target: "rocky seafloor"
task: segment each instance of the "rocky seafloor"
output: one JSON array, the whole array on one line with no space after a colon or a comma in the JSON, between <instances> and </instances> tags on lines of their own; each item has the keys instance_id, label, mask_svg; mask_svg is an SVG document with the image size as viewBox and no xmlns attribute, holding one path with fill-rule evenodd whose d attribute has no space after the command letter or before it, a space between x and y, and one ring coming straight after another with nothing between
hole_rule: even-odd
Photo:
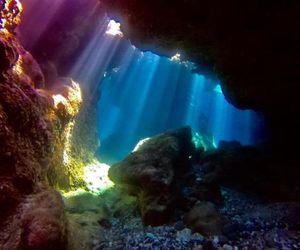
<instances>
[{"instance_id":1,"label":"rocky seafloor","mask_svg":"<svg viewBox=\"0 0 300 250\"><path fill-rule=\"evenodd\" d=\"M236 170L242 166L244 171L248 171L244 164L255 154L252 149L246 148L236 143L224 144L212 152L195 151L191 158L190 131L187 127L156 136L144 142L124 160L112 166L109 172L109 177L115 181L116 186L93 198L98 200L102 209L98 216L97 224L102 228L94 234L91 248L95 250L105 249L109 250L122 249L170 249L179 250L192 249L196 250L205 249L300 249L300 203L289 201L282 202L275 201L262 194L245 189L245 181L241 180L235 182L236 187L220 184L231 179L219 169ZM181 171L181 175L176 174L182 163L189 164L184 166L188 169ZM231 161L232 156L235 160L238 152L239 160ZM266 191L274 184L269 184L267 189L264 185ZM249 172L246 178L251 179ZM190 162L185 160L194 158ZM253 182L253 186L259 185Z\"/></svg>"},{"instance_id":2,"label":"rocky seafloor","mask_svg":"<svg viewBox=\"0 0 300 250\"><path fill-rule=\"evenodd\" d=\"M300 236L299 223L296 219L297 213L299 216L300 208L300 203L280 203L268 204L248 194L227 188L222 188L222 194L224 198L224 205L218 207L220 212L228 222L224 228L224 232L220 235L207 237L198 233L193 233L190 229L185 226L181 216L179 215L176 221L170 224L156 227L148 226L144 226L140 216L129 213L125 216L113 218L110 223L93 243L93 250L140 249L150 250L155 249L186 250L191 249L197 250L204 249L224 249L224 250L237 249L300 249Z\"/></svg>"}]
</instances>

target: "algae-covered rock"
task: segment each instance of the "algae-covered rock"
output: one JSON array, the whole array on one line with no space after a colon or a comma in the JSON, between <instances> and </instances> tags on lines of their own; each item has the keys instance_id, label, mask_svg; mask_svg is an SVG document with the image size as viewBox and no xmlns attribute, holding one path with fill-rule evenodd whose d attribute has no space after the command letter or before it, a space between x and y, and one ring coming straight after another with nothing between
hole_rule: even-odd
<instances>
[{"instance_id":1,"label":"algae-covered rock","mask_svg":"<svg viewBox=\"0 0 300 250\"><path fill-rule=\"evenodd\" d=\"M44 83L44 77L38 64L29 52L23 48L13 32L14 25L18 24L20 9L19 2L12 0L1 4L0 57L0 248L5 250L26 249L63 249L67 248L66 231L66 223L62 201L59 193L53 191L53 187L69 189L86 185L83 179L83 170L84 162L76 161L72 149L72 141L74 122L82 103L80 86L71 80L62 82L63 87L51 90L39 89Z\"/></svg>"},{"instance_id":2,"label":"algae-covered rock","mask_svg":"<svg viewBox=\"0 0 300 250\"><path fill-rule=\"evenodd\" d=\"M113 188L100 195L93 194L83 190L72 191L64 194L64 199L66 215L68 222L68 235L69 249L74 250L87 250L92 249L95 243L100 241L106 237L108 237L104 230L110 228L114 219L117 218L125 218L137 214L136 199L135 197L131 197L120 193L118 189Z\"/></svg>"},{"instance_id":3,"label":"algae-covered rock","mask_svg":"<svg viewBox=\"0 0 300 250\"><path fill-rule=\"evenodd\" d=\"M68 249L75 250L85 250L92 249L93 243L94 240L98 239L102 232L101 230L100 223L102 221L109 221L110 217L110 213L107 206L105 201L100 196L78 189L80 190L68 192L64 194L64 202L65 206L66 216L68 220L68 243L69 241Z\"/></svg>"}]
</instances>

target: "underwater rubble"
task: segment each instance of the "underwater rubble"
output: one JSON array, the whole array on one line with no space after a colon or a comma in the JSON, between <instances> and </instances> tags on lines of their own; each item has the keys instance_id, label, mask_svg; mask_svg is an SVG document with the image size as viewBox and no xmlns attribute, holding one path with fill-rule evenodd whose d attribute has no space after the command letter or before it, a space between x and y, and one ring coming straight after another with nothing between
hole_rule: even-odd
<instances>
[{"instance_id":1,"label":"underwater rubble","mask_svg":"<svg viewBox=\"0 0 300 250\"><path fill-rule=\"evenodd\" d=\"M242 180L233 182L223 174L224 179L217 177L216 170L209 170L207 164L216 162L232 165L232 159L236 159L233 152L238 152L239 157L233 168L241 167L242 163L254 164L248 161L260 150L242 146L236 142L225 143L221 142L218 149L209 152L202 149L196 150L194 146L183 147L178 145L191 139L190 129L186 127L153 137L139 143L137 149L121 162L112 166L109 174L114 181L116 186L105 195L119 194L119 200L129 196L137 197L123 207L121 212L111 214L109 227L103 226L104 230L98 240L94 241L94 249L227 249L300 249L300 215L300 202L274 202L267 192L259 195ZM181 188L174 188L171 193L161 191L169 188L156 190L157 186L171 184ZM176 151L181 148L188 148L191 152L183 151L182 157L186 156L184 161L178 161ZM148 205L152 209L151 217L145 217L145 209ZM181 174L173 174L178 163ZM187 140L178 140L177 135L185 135ZM162 201L169 201L171 197L175 197L172 203L162 203ZM140 199L146 193L150 197L147 199ZM186 169L182 172L183 162ZM154 159L165 159L165 161L158 161ZM115 206L112 202L110 209ZM164 184L163 180L170 180ZM132 208L128 211L128 204ZM198 157L187 157L195 155ZM166 214L164 209L168 209ZM152 145L161 145L156 147Z\"/></svg>"}]
</instances>

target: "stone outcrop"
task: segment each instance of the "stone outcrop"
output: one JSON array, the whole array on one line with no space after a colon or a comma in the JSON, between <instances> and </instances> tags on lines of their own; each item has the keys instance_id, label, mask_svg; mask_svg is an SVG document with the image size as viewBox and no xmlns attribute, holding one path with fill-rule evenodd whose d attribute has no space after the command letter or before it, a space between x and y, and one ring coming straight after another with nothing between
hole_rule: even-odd
<instances>
[{"instance_id":1,"label":"stone outcrop","mask_svg":"<svg viewBox=\"0 0 300 250\"><path fill-rule=\"evenodd\" d=\"M16 37L13 29L19 22L21 7L19 1L1 1L0 60L0 248L5 250L24 249L67 249L67 224L64 213L64 205L60 194L52 188L58 188L67 190L85 186L83 179L83 161L76 161L80 155L74 148L74 142L72 138L74 133L77 116L82 104L81 90L78 84L67 78L58 78L51 90L41 89L45 80L44 75L39 65L31 54L25 50ZM80 152L89 150L77 143L76 148L80 148Z\"/></svg>"},{"instance_id":2,"label":"stone outcrop","mask_svg":"<svg viewBox=\"0 0 300 250\"><path fill-rule=\"evenodd\" d=\"M274 158L273 152L265 152L265 150L261 148L252 146L243 146L239 143L235 141L229 142L221 141L217 149L210 151L201 154L197 163L202 175L201 185L210 186L226 186L238 188L240 190L246 190L249 192L256 193L263 197L273 201L287 201L300 200L300 197L298 181L299 171L296 166L291 166L288 160L280 160L280 158ZM202 193L205 189L201 188L198 192ZM211 199L214 195L210 195Z\"/></svg>"},{"instance_id":3,"label":"stone outcrop","mask_svg":"<svg viewBox=\"0 0 300 250\"><path fill-rule=\"evenodd\" d=\"M213 204L208 202L199 202L186 214L184 219L187 226L191 228L193 232L198 232L205 235L218 235L222 233L223 224L223 220L221 216L218 211L214 208Z\"/></svg>"},{"instance_id":4,"label":"stone outcrop","mask_svg":"<svg viewBox=\"0 0 300 250\"><path fill-rule=\"evenodd\" d=\"M27 197L22 205L21 229L21 245L22 249L43 249L47 250L58 249L65 249L67 242L67 222L64 213L64 205L61 196L57 191L52 190L50 191L44 191Z\"/></svg>"},{"instance_id":5,"label":"stone outcrop","mask_svg":"<svg viewBox=\"0 0 300 250\"><path fill-rule=\"evenodd\" d=\"M58 147L66 147L68 158L58 154L56 161L57 169L64 169L69 172L68 176L74 176L70 179L62 178L65 175L56 174L55 180L62 177L58 187L65 189L72 187L84 185L83 181L75 178L82 175L82 167L94 161L94 153L99 146L96 124L96 109L100 94L97 88L99 77L85 76L89 74L81 74L86 71L82 69L75 72L72 71L76 61L81 57L92 38L100 29L102 22L103 10L100 8L98 0L93 0L86 2L74 0L68 1L54 0L50 2L46 0L23 0L24 10L22 16L22 21L16 32L22 44L32 54L39 64L44 76L44 82L38 85L39 88L43 88L51 92L56 95L67 91L73 84L70 77L76 82L80 83L81 99L81 103L79 107L73 102L77 108L77 115L71 114L64 118L67 125L65 128L56 127L58 132L64 130L64 132L55 138L59 138L57 142ZM41 16L39 13L44 11L48 14ZM62 159L64 160L64 165L61 167ZM67 131L70 136L66 139ZM58 173L56 169L54 172Z\"/></svg>"},{"instance_id":6,"label":"stone outcrop","mask_svg":"<svg viewBox=\"0 0 300 250\"><path fill-rule=\"evenodd\" d=\"M23 60L29 60L35 65L34 60L22 47L14 36L3 28L0 32L1 59L0 100L0 201L1 212L0 225L1 229L0 244L0 249L18 249L22 245L26 249L52 249L46 247L59 246L62 250L66 243L61 239L64 237L63 204L59 194L51 194L47 183L51 182L48 174L52 166L51 161L54 154L54 124L60 122L59 118L54 115L55 109L52 97L36 89L34 80L40 73L37 67L30 70L30 64L26 64L27 68L23 66Z\"/></svg>"},{"instance_id":7,"label":"stone outcrop","mask_svg":"<svg viewBox=\"0 0 300 250\"><path fill-rule=\"evenodd\" d=\"M60 194L53 190L45 190L25 196L24 199L20 200L17 206L11 210L9 214L6 214L5 218L1 217L1 224L0 243L1 249L7 250L20 249L41 250L66 249L67 243L67 224L64 212L64 205Z\"/></svg>"},{"instance_id":8,"label":"stone outcrop","mask_svg":"<svg viewBox=\"0 0 300 250\"><path fill-rule=\"evenodd\" d=\"M112 166L109 171L109 176L117 185L127 192L138 197L142 217L145 224L155 225L159 225L167 222L174 211L174 203L178 195L178 186L183 175L189 170L190 164L190 156L193 151L193 145L191 141L191 131L189 127L185 127L180 129L172 131L141 141L130 155L122 161Z\"/></svg>"}]
</instances>

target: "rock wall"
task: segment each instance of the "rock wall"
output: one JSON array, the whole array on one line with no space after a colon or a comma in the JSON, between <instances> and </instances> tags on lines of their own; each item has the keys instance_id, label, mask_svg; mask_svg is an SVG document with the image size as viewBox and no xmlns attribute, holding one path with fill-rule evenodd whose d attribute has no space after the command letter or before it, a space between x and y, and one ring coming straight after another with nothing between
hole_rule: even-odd
<instances>
[{"instance_id":1,"label":"rock wall","mask_svg":"<svg viewBox=\"0 0 300 250\"><path fill-rule=\"evenodd\" d=\"M5 250L22 249L67 249L67 222L64 212L64 205L60 194L53 188L58 188L68 190L85 186L83 179L83 171L84 161L78 158L90 150L79 144L75 146L72 138L76 127L77 116L82 106L82 94L79 85L69 78L57 78L57 84L50 90L38 88L44 85L45 77L39 65L30 53L25 50L15 35L14 30L20 21L21 5L19 1L1 1L0 58L0 248ZM80 149L81 154L77 155L74 148Z\"/></svg>"},{"instance_id":2,"label":"rock wall","mask_svg":"<svg viewBox=\"0 0 300 250\"><path fill-rule=\"evenodd\" d=\"M82 179L83 171L83 166L87 165L94 161L94 153L99 146L96 123L96 104L100 95L97 91L98 79L93 79L89 81L76 75L80 72L72 72L72 68L99 27L103 16L103 12L99 7L99 1L93 0L87 2L74 0L67 1L61 0L54 0L50 2L47 0L23 0L24 10L22 14L22 21L17 30L16 29L17 36L26 49L32 54L37 61L44 75L45 81L38 85L57 95L58 92L64 92L62 85L68 86L72 86L71 78L80 84L81 97L82 101L77 115L69 115L66 121L69 125L64 128L56 127L59 135L56 145L61 148L66 147L65 155L62 150L55 160L57 168L51 173L56 183L51 183L63 189L67 189L85 185ZM61 170L68 172L68 175L62 175ZM34 25L35 29L31 29ZM69 135L67 139L65 135Z\"/></svg>"},{"instance_id":3,"label":"rock wall","mask_svg":"<svg viewBox=\"0 0 300 250\"><path fill-rule=\"evenodd\" d=\"M64 219L63 210L57 207L63 207L62 200L56 197L51 204L46 204L44 209L40 208L41 204L34 201L45 191L43 200L47 203L51 198L48 175L54 153L54 125L59 122L54 113L54 103L52 97L35 88L31 71L22 66L24 57L34 60L22 47L14 36L5 29L1 29L0 34L1 60L0 101L0 201L1 212L0 225L1 230L0 237L0 249L54 249L49 247L58 244L62 250L61 240L64 236ZM42 236L32 235L32 231L43 232ZM58 227L45 226L51 221ZM57 212L51 213L53 206L58 208ZM30 195L32 199L28 200Z\"/></svg>"}]
</instances>

